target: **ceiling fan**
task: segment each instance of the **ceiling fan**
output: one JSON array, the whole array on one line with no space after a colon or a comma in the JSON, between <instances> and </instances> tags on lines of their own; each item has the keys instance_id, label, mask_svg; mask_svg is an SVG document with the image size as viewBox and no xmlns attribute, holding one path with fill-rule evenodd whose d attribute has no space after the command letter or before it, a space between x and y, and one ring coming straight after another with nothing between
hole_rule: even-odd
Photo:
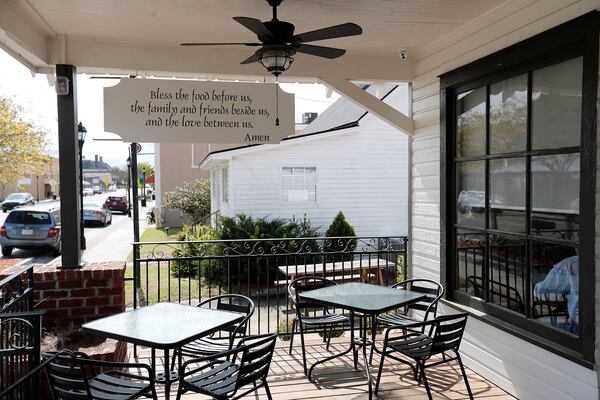
<instances>
[{"instance_id":1,"label":"ceiling fan","mask_svg":"<svg viewBox=\"0 0 600 400\"><path fill-rule=\"evenodd\" d=\"M283 0L266 0L273 9L273 16L271 20L263 22L257 19L248 17L234 17L233 19L256 34L259 42L223 43L181 43L182 46L209 46L240 45L254 47L259 47L254 54L241 62L241 64L247 64L258 62L264 66L269 72L276 76L287 70L293 61L293 55L297 53L303 53L330 59L335 59L345 54L346 50L337 48L305 44L309 42L358 35L362 34L362 29L359 25L352 23L345 23L295 35L294 31L295 27L292 23L281 21L277 18L277 8Z\"/></svg>"}]
</instances>

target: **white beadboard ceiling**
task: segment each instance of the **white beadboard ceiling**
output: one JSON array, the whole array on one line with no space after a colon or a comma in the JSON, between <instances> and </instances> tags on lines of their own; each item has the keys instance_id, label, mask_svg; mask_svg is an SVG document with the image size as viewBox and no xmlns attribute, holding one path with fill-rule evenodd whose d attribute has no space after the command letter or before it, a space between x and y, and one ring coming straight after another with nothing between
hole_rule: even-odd
<instances>
[{"instance_id":1,"label":"white beadboard ceiling","mask_svg":"<svg viewBox=\"0 0 600 400\"><path fill-rule=\"evenodd\" d=\"M91 0L27 0L38 14L55 34L120 43L150 43L173 45L186 41L247 41L256 39L252 33L233 20L233 16L248 16L264 20L271 19L271 10L265 0ZM433 40L500 4L502 0L284 0L278 10L279 19L295 23L297 33L346 22L354 22L364 27L364 34L359 37L330 40L327 44L348 49L349 53L362 54L388 54L404 47L417 47Z\"/></svg>"}]
</instances>

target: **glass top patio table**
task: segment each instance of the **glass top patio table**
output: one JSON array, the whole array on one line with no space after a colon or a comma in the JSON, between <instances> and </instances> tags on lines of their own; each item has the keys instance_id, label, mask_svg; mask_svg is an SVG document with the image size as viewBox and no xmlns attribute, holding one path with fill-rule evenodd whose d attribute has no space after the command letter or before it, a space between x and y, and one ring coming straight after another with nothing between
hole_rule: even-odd
<instances>
[{"instance_id":1,"label":"glass top patio table","mask_svg":"<svg viewBox=\"0 0 600 400\"><path fill-rule=\"evenodd\" d=\"M139 308L86 323L82 327L83 331L89 333L158 349L173 349L198 338L209 335L242 320L244 316L242 314L210 309L175 303L169 303L165 302Z\"/></svg>"},{"instance_id":2,"label":"glass top patio table","mask_svg":"<svg viewBox=\"0 0 600 400\"><path fill-rule=\"evenodd\" d=\"M378 314L400 306L417 302L425 298L426 294L405 290L401 290L372 284L354 282L334 285L299 293L301 298L329 306L336 307L367 314Z\"/></svg>"}]
</instances>

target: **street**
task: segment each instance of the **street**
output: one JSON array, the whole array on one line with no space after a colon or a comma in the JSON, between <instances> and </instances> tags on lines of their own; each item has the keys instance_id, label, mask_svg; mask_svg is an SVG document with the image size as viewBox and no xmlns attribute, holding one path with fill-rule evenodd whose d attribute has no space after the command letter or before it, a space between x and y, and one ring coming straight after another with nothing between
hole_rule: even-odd
<instances>
[{"instance_id":1,"label":"street","mask_svg":"<svg viewBox=\"0 0 600 400\"><path fill-rule=\"evenodd\" d=\"M98 225L86 223L85 229L86 249L83 254L83 261L89 262L98 261L110 261L121 260L125 261L132 248L133 236L133 220L125 214L118 212L112 212L112 223L105 227ZM49 251L37 250L25 250L15 249L10 258L29 259L27 263L42 264L49 263L55 259ZM109 195L125 195L126 191L120 190L115 192L85 196L84 203L103 203ZM155 203L149 200L146 208L140 208L140 234L150 225L146 224L146 213ZM40 202L34 207L45 210L61 206L59 200ZM0 227L10 213L0 213ZM2 255L0 260L5 259Z\"/></svg>"}]
</instances>

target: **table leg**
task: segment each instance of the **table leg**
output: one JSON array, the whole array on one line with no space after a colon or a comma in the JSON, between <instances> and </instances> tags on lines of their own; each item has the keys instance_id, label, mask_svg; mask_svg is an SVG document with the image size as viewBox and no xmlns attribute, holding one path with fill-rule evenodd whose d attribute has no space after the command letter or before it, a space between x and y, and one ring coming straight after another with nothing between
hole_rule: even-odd
<instances>
[{"instance_id":1,"label":"table leg","mask_svg":"<svg viewBox=\"0 0 600 400\"><path fill-rule=\"evenodd\" d=\"M308 373L308 377L309 381L311 380L312 372L315 367L320 364L330 361L334 359L343 356L353 350L355 368L357 368L357 352L355 347L354 332L354 316L352 312L350 317L351 327L351 336L350 345L347 349L340 353L337 353L324 359L318 361L312 365L309 369Z\"/></svg>"},{"instance_id":2,"label":"table leg","mask_svg":"<svg viewBox=\"0 0 600 400\"><path fill-rule=\"evenodd\" d=\"M363 329L361 331L361 339L360 339L363 352L363 361L366 375L368 383L369 395L369 400L371 400L373 392L372 383L372 379L369 366L369 357L367 353L367 346L371 345L372 350L373 343L367 338L368 334L367 321L367 315L363 315L364 320L362 324L361 324Z\"/></svg>"},{"instance_id":3,"label":"table leg","mask_svg":"<svg viewBox=\"0 0 600 400\"><path fill-rule=\"evenodd\" d=\"M169 353L169 349L165 349L164 351L164 355L165 381L165 400L169 400L170 395L171 377L171 372L169 366L169 360L170 362Z\"/></svg>"}]
</instances>

